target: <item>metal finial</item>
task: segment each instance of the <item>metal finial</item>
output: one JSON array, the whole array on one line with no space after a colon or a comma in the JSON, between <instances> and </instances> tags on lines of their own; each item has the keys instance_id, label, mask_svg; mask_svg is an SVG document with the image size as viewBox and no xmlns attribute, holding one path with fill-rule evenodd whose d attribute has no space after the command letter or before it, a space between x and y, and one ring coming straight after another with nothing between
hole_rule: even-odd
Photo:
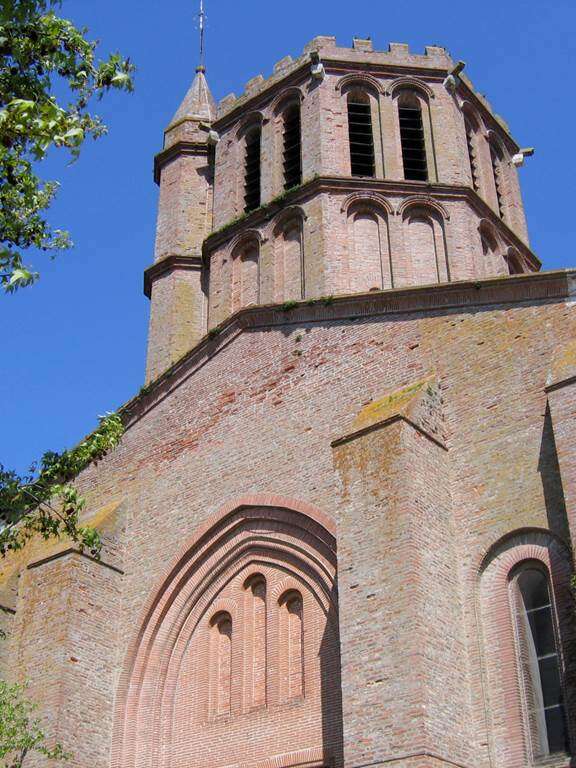
<instances>
[{"instance_id":1,"label":"metal finial","mask_svg":"<svg viewBox=\"0 0 576 768\"><path fill-rule=\"evenodd\" d=\"M204 45L205 23L205 19L204 4L203 0L200 0L200 9L198 17L199 21L200 41L200 47L199 64L196 70L198 72L205 72L205 56Z\"/></svg>"}]
</instances>

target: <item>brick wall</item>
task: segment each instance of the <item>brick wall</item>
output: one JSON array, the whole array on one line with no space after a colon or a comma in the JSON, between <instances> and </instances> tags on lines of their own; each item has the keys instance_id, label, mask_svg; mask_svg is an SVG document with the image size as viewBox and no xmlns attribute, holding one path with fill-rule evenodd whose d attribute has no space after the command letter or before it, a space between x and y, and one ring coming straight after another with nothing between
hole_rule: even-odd
<instances>
[{"instance_id":1,"label":"brick wall","mask_svg":"<svg viewBox=\"0 0 576 768\"><path fill-rule=\"evenodd\" d=\"M20 676L34 679L34 691L58 735L72 733L77 766L157 764L204 765L201 749L217 750L217 765L289 765L337 760L341 744L349 766L393 760L401 765L527 766L522 737L513 751L502 749L495 713L505 708L508 728L521 728L486 663L502 646L490 640L489 596L481 599L482 574L503 541L537 528L562 545L552 555L571 547L561 485L554 479L565 454L556 457L548 432L557 428L547 408L547 383L562 344L568 348L574 333L574 310L568 299L567 276L550 274L465 285L371 295L285 311L257 308L244 313L217 337L205 343L132 409L132 423L118 449L82 475L80 487L89 497L89 514L120 500L127 544L120 576L101 565L63 559L23 572L16 615L15 651L10 663ZM262 711L238 714L224 729L193 714L206 689L184 671L177 677L175 721L160 718L158 731L143 711L121 709L122 691L134 691L155 671L152 654L135 672L131 662L154 616L164 616L165 584L179 584L173 605L184 619L193 607L180 590L193 588L179 569L194 566L199 540L218 561L224 553L211 532L235 510L253 509L259 538L272 536L277 547L287 540L279 522L269 527L271 505L291 521L306 519L322 540L336 532L340 596L340 645L343 662L344 737L339 736L338 674L313 672L311 698ZM335 463L334 440L372 427L363 419L368 410L383 424L392 414L400 420L350 442L364 448ZM413 410L397 393L416 391L423 381L432 381L431 402ZM120 755L129 728L129 760L110 763L104 752L112 737L110 701L116 697L113 755ZM91 717L73 700L79 690L91 691ZM155 685L142 688L160 713L171 698L154 697ZM223 611L231 598L222 591L212 606ZM232 686L242 686L247 672L232 671ZM158 638L170 638L170 623L159 622ZM316 657L321 639L315 633L309 658ZM274 580L278 559L265 565ZM43 578L42 593L32 579ZM160 736L168 726L172 741Z\"/></svg>"}]
</instances>

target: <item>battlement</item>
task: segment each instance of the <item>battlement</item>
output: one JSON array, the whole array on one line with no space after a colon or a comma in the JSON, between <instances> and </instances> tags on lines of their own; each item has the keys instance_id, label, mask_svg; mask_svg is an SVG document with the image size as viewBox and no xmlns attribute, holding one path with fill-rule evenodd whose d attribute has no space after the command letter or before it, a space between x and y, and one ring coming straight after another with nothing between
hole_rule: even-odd
<instances>
[{"instance_id":1,"label":"battlement","mask_svg":"<svg viewBox=\"0 0 576 768\"><path fill-rule=\"evenodd\" d=\"M364 72L379 73L383 74L396 72L405 74L426 71L428 76L444 79L454 66L454 62L449 53L443 46L426 45L423 53L411 52L407 43L390 43L387 51L374 51L371 38L353 38L352 47L338 46L335 36L317 36L304 46L302 54L294 59L288 54L273 65L272 73L267 77L260 73L250 79L245 85L244 91L238 96L231 92L218 102L216 123L225 122L236 113L251 106L269 91L278 87L284 80L299 79L299 75L305 76L311 64L311 57L317 53L324 69L336 71L361 65ZM460 84L470 97L476 101L500 127L513 146L518 146L511 135L509 125L494 109L486 97L477 91L468 77L462 72L459 76Z\"/></svg>"}]
</instances>

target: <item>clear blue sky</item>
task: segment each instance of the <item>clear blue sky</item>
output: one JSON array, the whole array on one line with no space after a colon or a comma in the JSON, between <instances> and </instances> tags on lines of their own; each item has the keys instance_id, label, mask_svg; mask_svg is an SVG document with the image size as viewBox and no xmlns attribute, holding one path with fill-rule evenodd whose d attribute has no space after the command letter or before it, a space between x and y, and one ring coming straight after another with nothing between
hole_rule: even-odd
<instances>
[{"instance_id":1,"label":"clear blue sky","mask_svg":"<svg viewBox=\"0 0 576 768\"><path fill-rule=\"evenodd\" d=\"M115 409L137 392L143 381L149 301L142 294L142 272L152 261L157 195L152 176L152 156L161 148L162 132L189 86L196 62L195 0L64 0L62 12L88 28L92 37L102 40L103 50L120 50L138 66L135 95L114 95L99 106L110 131L107 137L87 145L79 162L70 167L54 156L45 169L46 177L58 178L63 184L50 218L56 226L70 230L77 247L53 262L35 259L43 277L37 286L10 297L0 296L0 319L4 334L3 370L0 375L0 462L23 471L43 450L70 447L95 426L97 414ZM520 144L536 146L536 155L520 170L532 245L547 269L576 265L574 195L576 160L573 141L576 112L571 95L576 57L576 3L572 0L487 0L471 3L460 0L393 2L385 0L290 0L286 2L255 0L206 0L208 17L207 42L208 79L216 100L233 91L240 94L246 81L258 73L269 74L274 63L288 53L296 57L309 39L320 34L336 35L339 44L349 46L353 36L371 36L376 48L386 49L388 42L405 42L420 53L426 44L439 44L467 62L467 74L507 121Z\"/></svg>"}]
</instances>

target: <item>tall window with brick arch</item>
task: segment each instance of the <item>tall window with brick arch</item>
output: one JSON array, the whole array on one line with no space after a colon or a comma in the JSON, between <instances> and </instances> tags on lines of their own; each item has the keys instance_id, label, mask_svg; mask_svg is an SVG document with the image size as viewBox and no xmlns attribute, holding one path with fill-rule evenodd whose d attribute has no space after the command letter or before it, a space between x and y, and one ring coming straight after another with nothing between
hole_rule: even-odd
<instances>
[{"instance_id":1,"label":"tall window with brick arch","mask_svg":"<svg viewBox=\"0 0 576 768\"><path fill-rule=\"evenodd\" d=\"M347 106L351 171L352 176L365 177L375 177L375 158L371 102L368 94L355 88L347 94Z\"/></svg>"},{"instance_id":2,"label":"tall window with brick arch","mask_svg":"<svg viewBox=\"0 0 576 768\"><path fill-rule=\"evenodd\" d=\"M512 603L515 616L518 655L525 706L525 712L531 744L531 750L534 758L542 758L553 754L569 752L565 710L563 700L562 670L558 648L557 630L548 574L538 563L527 563L517 572L512 581Z\"/></svg>"},{"instance_id":3,"label":"tall window with brick arch","mask_svg":"<svg viewBox=\"0 0 576 768\"><path fill-rule=\"evenodd\" d=\"M405 180L420 181L427 181L429 176L426 152L422 107L420 100L416 94L409 91L400 94L398 102L398 110L400 134L404 176Z\"/></svg>"},{"instance_id":4,"label":"tall window with brick arch","mask_svg":"<svg viewBox=\"0 0 576 768\"><path fill-rule=\"evenodd\" d=\"M301 184L302 178L301 137L301 110L299 102L293 102L284 110L283 117L283 154L282 158L283 164L283 184L285 191Z\"/></svg>"},{"instance_id":5,"label":"tall window with brick arch","mask_svg":"<svg viewBox=\"0 0 576 768\"><path fill-rule=\"evenodd\" d=\"M246 134L245 140L244 175L244 208L245 212L249 212L259 207L261 202L261 126L253 126Z\"/></svg>"}]
</instances>

